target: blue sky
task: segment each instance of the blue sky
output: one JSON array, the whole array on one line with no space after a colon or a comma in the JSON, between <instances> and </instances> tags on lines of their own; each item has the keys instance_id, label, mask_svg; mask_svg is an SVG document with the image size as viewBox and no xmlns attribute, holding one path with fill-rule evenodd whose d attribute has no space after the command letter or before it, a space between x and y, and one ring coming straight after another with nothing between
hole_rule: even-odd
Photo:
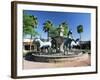
<instances>
[{"instance_id":1,"label":"blue sky","mask_svg":"<svg viewBox=\"0 0 100 80\"><path fill-rule=\"evenodd\" d=\"M46 34L43 30L43 23L47 20L53 21L52 22L55 27L59 27L57 26L63 22L67 22L68 26L69 26L70 30L72 30L73 35L74 39L79 38L79 34L77 32L77 26L81 24L82 26L83 24L83 30L84 32L82 34L82 40L84 41L91 40L91 20L90 22L91 18L91 14L89 13L82 13L68 12L58 12L44 11L37 11L29 10L25 10L24 9L23 14L33 15L37 17L38 19L38 23L37 27L39 28L35 29L39 32L37 33L40 33L41 37L46 39L47 37L47 32ZM28 35L27 37L29 37Z\"/></svg>"}]
</instances>

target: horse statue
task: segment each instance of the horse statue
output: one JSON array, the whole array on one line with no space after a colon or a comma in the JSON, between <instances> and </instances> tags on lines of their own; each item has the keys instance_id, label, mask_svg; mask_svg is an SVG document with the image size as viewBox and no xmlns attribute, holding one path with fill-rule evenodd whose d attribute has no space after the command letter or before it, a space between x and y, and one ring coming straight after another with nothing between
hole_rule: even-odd
<instances>
[{"instance_id":1,"label":"horse statue","mask_svg":"<svg viewBox=\"0 0 100 80\"><path fill-rule=\"evenodd\" d=\"M47 50L52 47L50 46L52 45L51 42L51 40L47 41L42 41L41 39L37 38L33 41L39 42L40 46L39 47L41 50L42 52L42 49L47 49ZM49 51L48 50L48 52L49 52Z\"/></svg>"},{"instance_id":2,"label":"horse statue","mask_svg":"<svg viewBox=\"0 0 100 80\"><path fill-rule=\"evenodd\" d=\"M74 40L72 35L72 31L70 31L68 32L68 36L69 37L65 38L64 43L64 55L66 50L67 50L67 55L68 53L68 48L70 50L75 46L79 45L79 39Z\"/></svg>"},{"instance_id":3,"label":"horse statue","mask_svg":"<svg viewBox=\"0 0 100 80\"><path fill-rule=\"evenodd\" d=\"M80 46L80 44L79 40L80 42L79 38L75 40L73 39L71 43L71 49L75 47Z\"/></svg>"},{"instance_id":4,"label":"horse statue","mask_svg":"<svg viewBox=\"0 0 100 80\"><path fill-rule=\"evenodd\" d=\"M64 55L66 50L67 50L67 54L68 54L68 50L70 50L75 46L79 46L79 39L73 40L75 39L67 38L66 38L64 42Z\"/></svg>"}]
</instances>

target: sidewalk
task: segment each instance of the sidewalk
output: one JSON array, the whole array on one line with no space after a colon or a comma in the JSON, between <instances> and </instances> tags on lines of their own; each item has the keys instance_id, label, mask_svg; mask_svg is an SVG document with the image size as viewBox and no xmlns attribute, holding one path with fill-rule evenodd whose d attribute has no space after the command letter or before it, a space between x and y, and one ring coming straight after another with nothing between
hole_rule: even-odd
<instances>
[{"instance_id":1,"label":"sidewalk","mask_svg":"<svg viewBox=\"0 0 100 80\"><path fill-rule=\"evenodd\" d=\"M52 62L50 63L46 62L42 62L28 61L23 59L23 69L28 69L41 68L53 68L58 67L56 68L61 67L77 67L86 66L90 66L91 64L91 59L90 55L86 54L83 55L78 57L70 58L66 58L66 61L62 62L55 62L57 63Z\"/></svg>"}]
</instances>

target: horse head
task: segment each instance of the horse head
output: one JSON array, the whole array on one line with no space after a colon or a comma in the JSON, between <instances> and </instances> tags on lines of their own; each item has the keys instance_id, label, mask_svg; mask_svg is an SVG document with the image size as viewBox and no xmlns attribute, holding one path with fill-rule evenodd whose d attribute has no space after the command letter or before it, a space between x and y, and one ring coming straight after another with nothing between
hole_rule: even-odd
<instances>
[{"instance_id":1,"label":"horse head","mask_svg":"<svg viewBox=\"0 0 100 80\"><path fill-rule=\"evenodd\" d=\"M80 40L79 38L75 40L75 42L77 45L81 45L79 44Z\"/></svg>"},{"instance_id":2,"label":"horse head","mask_svg":"<svg viewBox=\"0 0 100 80\"><path fill-rule=\"evenodd\" d=\"M77 37L76 42L80 41L79 37L78 39Z\"/></svg>"},{"instance_id":3,"label":"horse head","mask_svg":"<svg viewBox=\"0 0 100 80\"><path fill-rule=\"evenodd\" d=\"M79 38L75 40L73 39L72 38L71 47L76 46L80 45L79 44L80 39Z\"/></svg>"}]
</instances>

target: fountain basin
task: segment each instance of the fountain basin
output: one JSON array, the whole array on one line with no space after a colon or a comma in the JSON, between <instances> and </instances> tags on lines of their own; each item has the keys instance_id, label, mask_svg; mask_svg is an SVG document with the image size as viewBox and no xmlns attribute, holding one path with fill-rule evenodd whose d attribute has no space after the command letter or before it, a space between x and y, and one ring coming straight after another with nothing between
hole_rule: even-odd
<instances>
[{"instance_id":1,"label":"fountain basin","mask_svg":"<svg viewBox=\"0 0 100 80\"><path fill-rule=\"evenodd\" d=\"M59 53L53 54L36 54L32 53L33 59L34 61L41 62L58 62L65 61L69 58L74 58L82 55L82 52L79 53L78 51L78 54L63 54Z\"/></svg>"}]
</instances>

